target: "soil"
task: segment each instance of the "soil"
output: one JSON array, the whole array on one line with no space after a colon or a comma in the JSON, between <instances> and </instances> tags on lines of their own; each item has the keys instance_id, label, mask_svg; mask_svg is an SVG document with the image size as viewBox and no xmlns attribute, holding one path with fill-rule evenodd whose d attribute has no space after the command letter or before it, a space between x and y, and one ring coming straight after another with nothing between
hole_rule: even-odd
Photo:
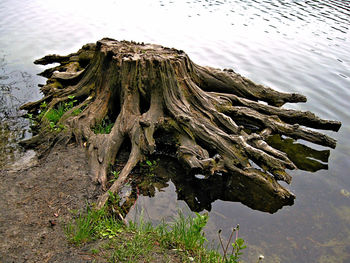
<instances>
[{"instance_id":1,"label":"soil","mask_svg":"<svg viewBox=\"0 0 350 263\"><path fill-rule=\"evenodd\" d=\"M84 247L77 248L68 243L65 235L64 226L73 216L72 211L83 209L88 203L95 202L99 194L99 187L93 184L88 172L85 150L70 144L70 146L53 148L46 158L38 160L33 151L29 151L22 159L13 164L6 167L0 168L0 256L0 263L21 262L104 262L102 258L95 259L90 253L91 244Z\"/></svg>"},{"instance_id":2,"label":"soil","mask_svg":"<svg viewBox=\"0 0 350 263\"><path fill-rule=\"evenodd\" d=\"M93 183L88 168L86 150L73 144L66 146L55 146L46 157L38 160L34 151L27 151L21 159L0 169L0 263L32 263L36 262L45 263L65 263L69 262L76 263L98 263L107 262L106 253L92 254L92 250L103 246L109 240L99 240L77 247L69 243L65 234L65 225L70 222L77 211L82 211L89 204L96 203L97 199L102 193L100 186ZM181 262L181 259L174 250L163 250L155 247L152 252L152 262ZM128 240L127 236L120 240ZM141 258L138 262L145 262Z\"/></svg>"}]
</instances>

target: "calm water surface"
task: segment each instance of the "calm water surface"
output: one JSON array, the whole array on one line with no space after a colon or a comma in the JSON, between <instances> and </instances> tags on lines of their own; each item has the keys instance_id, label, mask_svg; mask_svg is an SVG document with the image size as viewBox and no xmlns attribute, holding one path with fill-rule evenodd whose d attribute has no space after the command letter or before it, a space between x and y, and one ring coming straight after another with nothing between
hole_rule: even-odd
<instances>
[{"instance_id":1,"label":"calm water surface","mask_svg":"<svg viewBox=\"0 0 350 263\"><path fill-rule=\"evenodd\" d=\"M21 102L38 99L40 95L36 84L46 81L35 75L44 68L32 64L33 60L49 53L65 54L75 51L85 43L95 41L106 36L113 38L156 43L185 50L195 63L223 68L231 68L255 81L283 91L304 93L308 98L308 103L299 105L286 105L293 108L312 111L324 118L339 120L344 124L338 133L327 132L338 140L337 148L331 151L328 169L312 173L298 170L292 173L293 181L289 187L297 197L293 206L283 208L273 215L253 210L239 203L217 200L211 204L210 219L207 230L208 240L216 239L216 230L221 229L228 234L231 227L237 223L241 224L241 235L249 244L243 259L247 262L255 262L259 254L265 254L265 262L350 262L350 198L347 194L350 189L350 118L349 113L350 91L350 1L330 0L307 1L301 0L248 0L244 1L232 0L222 1L160 0L97 1L10 0L0 0L0 38L1 134L6 130L3 126L19 114L13 110ZM136 209L144 208L148 217L156 221L163 217L174 215L178 208L188 209L184 201L177 201L177 191L173 183L169 182L162 192L157 192L154 198L140 197ZM27 136L13 125L16 139ZM10 153L15 150L1 146ZM7 142L12 146L13 138Z\"/></svg>"}]
</instances>

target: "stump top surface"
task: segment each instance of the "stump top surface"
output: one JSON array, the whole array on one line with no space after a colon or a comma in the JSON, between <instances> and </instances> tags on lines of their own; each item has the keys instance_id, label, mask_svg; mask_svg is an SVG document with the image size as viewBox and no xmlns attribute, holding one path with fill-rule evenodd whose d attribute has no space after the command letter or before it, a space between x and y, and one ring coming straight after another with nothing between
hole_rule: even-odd
<instances>
[{"instance_id":1,"label":"stump top surface","mask_svg":"<svg viewBox=\"0 0 350 263\"><path fill-rule=\"evenodd\" d=\"M97 42L97 47L103 52L109 53L112 52L113 57L118 59L122 58L124 60L135 60L155 58L161 59L168 59L177 58L186 54L182 50L178 50L174 48L169 48L159 45L155 44L139 43L131 41L119 41L109 38L105 38Z\"/></svg>"}]
</instances>

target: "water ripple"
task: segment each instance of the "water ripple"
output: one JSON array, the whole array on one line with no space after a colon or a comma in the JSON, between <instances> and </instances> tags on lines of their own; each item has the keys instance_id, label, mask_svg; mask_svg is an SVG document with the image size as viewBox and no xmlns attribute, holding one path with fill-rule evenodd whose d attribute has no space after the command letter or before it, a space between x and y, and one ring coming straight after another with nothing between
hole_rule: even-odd
<instances>
[{"instance_id":1,"label":"water ripple","mask_svg":"<svg viewBox=\"0 0 350 263\"><path fill-rule=\"evenodd\" d=\"M338 148L332 152L331 156L336 162L327 173L317 173L318 179L312 180L312 176L296 176L291 187L298 197L296 205L272 217L254 213L237 204L225 204L218 202L213 206L217 211L223 208L227 218L241 219L249 225L265 228L263 237L254 227L245 231L253 244L266 244L264 238L269 240L272 248L264 248L271 253L278 250L282 254L287 255L282 262L314 262L318 252L323 253L322 248L316 248L310 253L284 249L291 246L290 241L282 240L281 236L293 236L294 243L303 242L302 237L308 235L325 244L330 241L317 235L327 230L314 228L322 223L319 219L313 219L310 213L331 218L333 213L323 215L325 209L333 210L331 199L321 195L333 191L337 185L350 189L348 174L349 164L350 118L348 112L350 97L350 1L332 0L196 0L158 0L146 1L132 0L124 1L106 0L102 2L86 0L0 0L0 51L4 51L8 63L6 67L9 72L25 72L34 77L42 68L32 64L33 60L48 53L56 53L63 54L73 52L87 42L93 42L105 36L122 39L156 43L185 50L196 63L221 68L231 68L255 81L285 92L297 92L305 94L308 98L308 103L297 105L286 105L288 107L312 111L324 118L342 120L343 126L340 132L332 135L338 139ZM39 95L37 87L30 85L21 88L20 97L27 100ZM289 219L290 227L285 225L275 228ZM331 221L330 226L335 227L341 224ZM239 211L242 217L235 216L235 211ZM45 81L36 78L35 83ZM277 231L282 235L272 235ZM333 231L324 236L332 235ZM301 221L304 225L295 223ZM220 225L219 220L214 223Z\"/></svg>"}]
</instances>

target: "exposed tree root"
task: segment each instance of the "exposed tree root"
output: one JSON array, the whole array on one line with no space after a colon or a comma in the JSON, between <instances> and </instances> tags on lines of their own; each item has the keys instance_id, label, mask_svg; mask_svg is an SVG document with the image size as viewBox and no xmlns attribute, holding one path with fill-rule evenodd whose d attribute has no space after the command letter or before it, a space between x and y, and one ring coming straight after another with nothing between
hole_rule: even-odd
<instances>
[{"instance_id":1,"label":"exposed tree root","mask_svg":"<svg viewBox=\"0 0 350 263\"><path fill-rule=\"evenodd\" d=\"M310 112L283 109L281 106L288 102L305 102L306 98L302 95L278 92L262 85L258 85L230 70L219 70L194 64L184 52L155 45L112 40L105 38L94 44L86 45L76 53L66 56L50 55L34 62L40 64L59 62L59 66L44 71L42 75L48 78L47 84L41 88L45 97L39 101L26 104L21 108L37 114L41 111L40 105L45 102L47 111L40 119L41 127L39 134L24 143L28 145L43 146L47 147L58 141L67 141L73 136L81 145L85 144L88 148L91 173L95 181L100 183L107 192L98 200L98 207L102 207L106 202L110 193L116 193L127 179L133 168L148 155L157 150L154 134L158 131L172 136L171 143L177 150L177 157L185 166L195 171L200 171L210 176L219 176L223 173L233 176L244 176L263 191L287 204L293 203L294 195L276 182L280 180L290 183L292 178L285 170L297 168L285 153L270 146L265 140L271 135L279 134L334 148L336 144L335 140L327 136L300 126L337 131L342 126L340 122L320 119ZM108 172L125 138L131 141L131 152L128 161L115 182L108 188ZM73 96L78 102L62 116L58 123L66 127L57 134L48 128L44 118L47 113ZM93 128L107 118L114 123L109 134L95 134ZM72 114L78 110L79 114Z\"/></svg>"}]
</instances>

